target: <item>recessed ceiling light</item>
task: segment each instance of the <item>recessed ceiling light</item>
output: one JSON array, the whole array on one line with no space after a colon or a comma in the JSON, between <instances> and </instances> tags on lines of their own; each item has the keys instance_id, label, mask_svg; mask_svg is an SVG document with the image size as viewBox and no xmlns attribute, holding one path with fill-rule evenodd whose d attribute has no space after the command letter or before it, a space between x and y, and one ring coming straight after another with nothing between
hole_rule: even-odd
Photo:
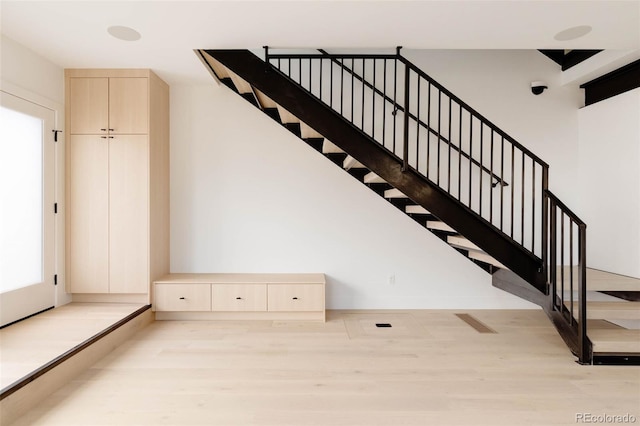
<instances>
[{"instance_id":1,"label":"recessed ceiling light","mask_svg":"<svg viewBox=\"0 0 640 426\"><path fill-rule=\"evenodd\" d=\"M577 39L584 36L592 31L592 27L588 25L580 25L582 26L577 26L566 29L558 33L553 38L558 41L568 41Z\"/></svg>"},{"instance_id":2,"label":"recessed ceiling light","mask_svg":"<svg viewBox=\"0 0 640 426\"><path fill-rule=\"evenodd\" d=\"M141 34L135 30L129 27L123 26L112 26L107 29L107 31L110 35L118 39L126 41L136 41L141 38Z\"/></svg>"}]
</instances>

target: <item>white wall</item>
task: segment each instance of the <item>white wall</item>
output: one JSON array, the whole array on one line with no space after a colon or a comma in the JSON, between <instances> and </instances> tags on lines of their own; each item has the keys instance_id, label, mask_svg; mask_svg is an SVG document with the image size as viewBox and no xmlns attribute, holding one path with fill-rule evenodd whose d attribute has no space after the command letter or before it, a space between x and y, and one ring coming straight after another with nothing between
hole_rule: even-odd
<instances>
[{"instance_id":1,"label":"white wall","mask_svg":"<svg viewBox=\"0 0 640 426\"><path fill-rule=\"evenodd\" d=\"M311 148L225 87L215 87L213 82L209 87L173 86L171 92L171 272L325 272L328 277L327 306L332 309L363 308L518 308L532 305L492 287L490 276ZM388 283L389 275L395 275L395 286Z\"/></svg>"},{"instance_id":2,"label":"white wall","mask_svg":"<svg viewBox=\"0 0 640 426\"><path fill-rule=\"evenodd\" d=\"M4 91L23 98L55 111L57 129L63 129L64 123L64 72L62 68L11 39L2 35L0 42L0 88ZM56 198L59 208L59 213L56 218L56 271L59 277L56 293L56 306L70 302L70 296L64 292L64 159L64 140L61 132L56 149Z\"/></svg>"},{"instance_id":3,"label":"white wall","mask_svg":"<svg viewBox=\"0 0 640 426\"><path fill-rule=\"evenodd\" d=\"M579 148L580 168L579 174L581 203L579 215L587 224L587 259L590 267L640 278L640 89L636 89L583 108L579 112L580 144Z\"/></svg>"}]
</instances>

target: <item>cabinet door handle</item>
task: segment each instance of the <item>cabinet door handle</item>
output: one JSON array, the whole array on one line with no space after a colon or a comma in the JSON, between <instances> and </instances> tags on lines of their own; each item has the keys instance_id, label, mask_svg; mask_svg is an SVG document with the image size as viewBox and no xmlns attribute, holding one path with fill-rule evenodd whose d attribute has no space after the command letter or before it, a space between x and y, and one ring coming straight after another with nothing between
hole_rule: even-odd
<instances>
[{"instance_id":1,"label":"cabinet door handle","mask_svg":"<svg viewBox=\"0 0 640 426\"><path fill-rule=\"evenodd\" d=\"M106 128L102 128L99 130L103 131L107 131L107 129Z\"/></svg>"},{"instance_id":2,"label":"cabinet door handle","mask_svg":"<svg viewBox=\"0 0 640 426\"><path fill-rule=\"evenodd\" d=\"M236 297L236 300L242 300L242 297Z\"/></svg>"},{"instance_id":3,"label":"cabinet door handle","mask_svg":"<svg viewBox=\"0 0 640 426\"><path fill-rule=\"evenodd\" d=\"M178 299L182 300L185 300L185 297L181 297Z\"/></svg>"},{"instance_id":4,"label":"cabinet door handle","mask_svg":"<svg viewBox=\"0 0 640 426\"><path fill-rule=\"evenodd\" d=\"M114 131L116 129L111 128L107 129L110 131Z\"/></svg>"},{"instance_id":5,"label":"cabinet door handle","mask_svg":"<svg viewBox=\"0 0 640 426\"><path fill-rule=\"evenodd\" d=\"M108 137L106 136L102 136L99 138L105 139Z\"/></svg>"},{"instance_id":6,"label":"cabinet door handle","mask_svg":"<svg viewBox=\"0 0 640 426\"><path fill-rule=\"evenodd\" d=\"M295 300L298 300L298 297L294 297L291 299Z\"/></svg>"}]
</instances>

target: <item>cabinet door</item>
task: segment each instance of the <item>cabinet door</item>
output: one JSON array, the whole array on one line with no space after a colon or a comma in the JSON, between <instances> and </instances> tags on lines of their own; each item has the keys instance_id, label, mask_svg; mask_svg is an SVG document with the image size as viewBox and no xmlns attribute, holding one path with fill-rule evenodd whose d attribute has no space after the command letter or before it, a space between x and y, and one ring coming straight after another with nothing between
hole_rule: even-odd
<instances>
[{"instance_id":1,"label":"cabinet door","mask_svg":"<svg viewBox=\"0 0 640 426\"><path fill-rule=\"evenodd\" d=\"M216 311L266 311L267 307L267 288L266 284L214 284L212 287L212 299L211 310Z\"/></svg>"},{"instance_id":2,"label":"cabinet door","mask_svg":"<svg viewBox=\"0 0 640 426\"><path fill-rule=\"evenodd\" d=\"M69 104L70 124L69 134L105 134L108 128L109 114L109 78L69 78L69 97L68 102Z\"/></svg>"},{"instance_id":3,"label":"cabinet door","mask_svg":"<svg viewBox=\"0 0 640 426\"><path fill-rule=\"evenodd\" d=\"M210 311L211 305L211 285L202 283L194 284L188 284L177 283L173 284L155 284L154 289L154 307L155 311L163 311L167 312L178 311Z\"/></svg>"},{"instance_id":4,"label":"cabinet door","mask_svg":"<svg viewBox=\"0 0 640 426\"><path fill-rule=\"evenodd\" d=\"M149 99L148 92L148 78L109 78L109 126L112 134L148 134Z\"/></svg>"},{"instance_id":5,"label":"cabinet door","mask_svg":"<svg viewBox=\"0 0 640 426\"><path fill-rule=\"evenodd\" d=\"M268 311L287 311L291 312L302 311L320 311L324 310L324 286L320 284L268 284Z\"/></svg>"},{"instance_id":6,"label":"cabinet door","mask_svg":"<svg viewBox=\"0 0 640 426\"><path fill-rule=\"evenodd\" d=\"M109 251L110 261L110 293L148 293L150 284L149 277L149 262L148 181L148 137L141 135L115 135L109 141L109 211L110 247Z\"/></svg>"},{"instance_id":7,"label":"cabinet door","mask_svg":"<svg viewBox=\"0 0 640 426\"><path fill-rule=\"evenodd\" d=\"M108 139L95 135L71 135L68 146L69 152L69 162L67 166L69 182L67 198L68 248L68 266L67 277L68 291L76 293L107 293L109 289L109 261L108 257L109 237L109 179L108 175L109 145Z\"/></svg>"}]
</instances>

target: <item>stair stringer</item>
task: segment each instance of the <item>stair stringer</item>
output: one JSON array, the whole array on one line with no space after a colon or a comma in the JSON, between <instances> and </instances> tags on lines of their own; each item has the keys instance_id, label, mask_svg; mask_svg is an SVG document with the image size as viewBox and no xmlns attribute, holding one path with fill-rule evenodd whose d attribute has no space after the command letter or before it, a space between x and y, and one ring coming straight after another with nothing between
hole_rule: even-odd
<instances>
[{"instance_id":1,"label":"stair stringer","mask_svg":"<svg viewBox=\"0 0 640 426\"><path fill-rule=\"evenodd\" d=\"M542 293L546 293L547 289L546 278L542 271L542 261L524 249L518 244L454 198L435 184L411 169L403 170L402 161L346 120L342 116L281 74L248 50L205 50L208 54L248 82L253 86L339 147L418 204L424 207L507 267Z\"/></svg>"}]
</instances>

